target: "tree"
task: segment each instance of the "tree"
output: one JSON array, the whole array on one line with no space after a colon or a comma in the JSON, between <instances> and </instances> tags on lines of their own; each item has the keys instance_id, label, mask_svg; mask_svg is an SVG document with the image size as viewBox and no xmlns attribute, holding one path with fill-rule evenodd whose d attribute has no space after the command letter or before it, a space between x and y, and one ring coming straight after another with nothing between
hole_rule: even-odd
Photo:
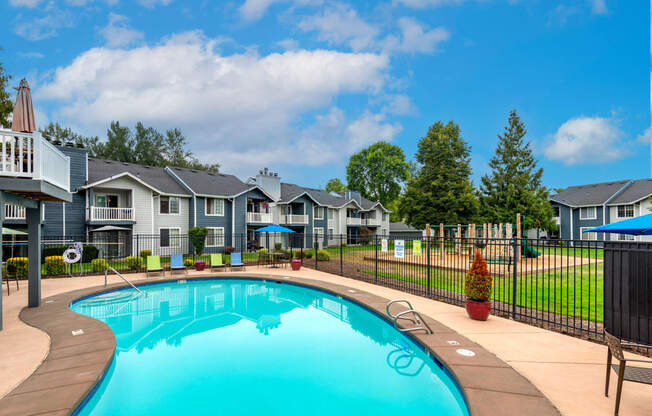
<instances>
[{"instance_id":1,"label":"tree","mask_svg":"<svg viewBox=\"0 0 652 416\"><path fill-rule=\"evenodd\" d=\"M460 127L451 121L445 125L440 120L430 127L425 137L420 140L415 158L417 163L416 175L410 179L405 192L400 202L400 213L407 223L421 229L427 224L437 224L441 223L452 224L472 222L477 214L478 202L470 178L471 173L470 162L470 146L460 136Z\"/></svg>"},{"instance_id":2,"label":"tree","mask_svg":"<svg viewBox=\"0 0 652 416\"><path fill-rule=\"evenodd\" d=\"M9 81L13 78L6 73L0 61L0 127L11 128L9 117L13 110L13 103L11 100L11 95L9 91Z\"/></svg>"},{"instance_id":3,"label":"tree","mask_svg":"<svg viewBox=\"0 0 652 416\"><path fill-rule=\"evenodd\" d=\"M543 169L538 167L529 142L525 138L527 129L515 110L512 110L502 136L498 135L498 142L494 156L490 159L489 166L492 172L483 176L480 191L481 213L485 221L495 223L514 223L518 212L522 215L524 229L540 228L552 231L556 228L552 221L553 210L549 200L549 191L542 183Z\"/></svg>"},{"instance_id":4,"label":"tree","mask_svg":"<svg viewBox=\"0 0 652 416\"><path fill-rule=\"evenodd\" d=\"M380 201L384 206L399 198L403 183L409 179L409 172L410 166L406 161L402 148L383 141L380 141L357 153L352 155L347 166L347 180L349 189L359 191L363 197L375 201Z\"/></svg>"},{"instance_id":5,"label":"tree","mask_svg":"<svg viewBox=\"0 0 652 416\"><path fill-rule=\"evenodd\" d=\"M344 193L346 190L346 185L338 178L332 178L334 179L330 179L326 185L325 190L328 192Z\"/></svg>"}]
</instances>

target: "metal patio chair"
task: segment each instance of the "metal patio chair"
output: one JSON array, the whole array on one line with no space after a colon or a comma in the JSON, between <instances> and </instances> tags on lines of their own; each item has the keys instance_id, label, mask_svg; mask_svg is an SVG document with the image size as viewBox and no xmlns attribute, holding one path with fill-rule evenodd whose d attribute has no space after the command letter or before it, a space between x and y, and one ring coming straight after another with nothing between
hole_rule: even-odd
<instances>
[{"instance_id":1,"label":"metal patio chair","mask_svg":"<svg viewBox=\"0 0 652 416\"><path fill-rule=\"evenodd\" d=\"M9 280L10 278L14 280L16 284L16 289L18 292L19 288L19 285L17 273L17 269L15 265L7 265L2 271L3 279L6 282L8 295L10 295L10 287ZM0 289L1 291L1 286Z\"/></svg>"},{"instance_id":2,"label":"metal patio chair","mask_svg":"<svg viewBox=\"0 0 652 416\"><path fill-rule=\"evenodd\" d=\"M640 346L640 344L625 342L605 331L605 337L608 347L606 373L605 394L608 398L610 375L612 368L618 375L617 393L616 398L614 414L616 416L618 415L623 381L628 381L652 385L652 368L626 366L627 361L632 362L642 362L652 364L652 360L625 359L622 346ZM620 364L612 364L612 356L618 360Z\"/></svg>"}]
</instances>

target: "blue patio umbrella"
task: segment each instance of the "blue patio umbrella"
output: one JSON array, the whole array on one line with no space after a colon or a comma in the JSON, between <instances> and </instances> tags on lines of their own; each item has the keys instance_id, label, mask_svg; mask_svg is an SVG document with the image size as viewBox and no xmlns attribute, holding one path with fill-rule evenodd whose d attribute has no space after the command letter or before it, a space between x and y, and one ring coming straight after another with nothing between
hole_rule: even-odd
<instances>
[{"instance_id":1,"label":"blue patio umbrella","mask_svg":"<svg viewBox=\"0 0 652 416\"><path fill-rule=\"evenodd\" d=\"M582 232L597 232L636 235L652 235L652 213L617 222L604 225L586 230Z\"/></svg>"},{"instance_id":2,"label":"blue patio umbrella","mask_svg":"<svg viewBox=\"0 0 652 416\"><path fill-rule=\"evenodd\" d=\"M296 232L288 228L278 225L271 225L269 226L263 227L256 230L254 231L259 232L267 232L286 233L294 233Z\"/></svg>"}]
</instances>

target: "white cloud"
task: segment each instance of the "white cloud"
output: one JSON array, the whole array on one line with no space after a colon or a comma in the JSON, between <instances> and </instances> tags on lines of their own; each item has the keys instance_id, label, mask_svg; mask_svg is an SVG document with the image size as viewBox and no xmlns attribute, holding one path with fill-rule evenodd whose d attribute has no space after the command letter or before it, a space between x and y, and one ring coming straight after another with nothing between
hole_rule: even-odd
<instances>
[{"instance_id":1,"label":"white cloud","mask_svg":"<svg viewBox=\"0 0 652 416\"><path fill-rule=\"evenodd\" d=\"M592 13L594 14L603 15L608 13L608 11L605 0L591 0Z\"/></svg>"},{"instance_id":2,"label":"white cloud","mask_svg":"<svg viewBox=\"0 0 652 416\"><path fill-rule=\"evenodd\" d=\"M299 49L299 42L294 39L289 38L276 42L277 45L286 50L294 50Z\"/></svg>"},{"instance_id":3,"label":"white cloud","mask_svg":"<svg viewBox=\"0 0 652 416\"><path fill-rule=\"evenodd\" d=\"M545 156L549 159L560 161L567 165L608 163L617 160L625 156L627 147L622 138L622 133L613 118L591 117L582 116L568 120L560 126L556 133L550 137L551 141L544 150Z\"/></svg>"},{"instance_id":4,"label":"white cloud","mask_svg":"<svg viewBox=\"0 0 652 416\"><path fill-rule=\"evenodd\" d=\"M451 34L443 27L438 27L431 29L415 20L407 17L403 17L398 20L398 25L400 29L401 33L400 37L389 35L381 42L383 50L388 53L396 52L413 53L432 53L437 51L439 44L449 39Z\"/></svg>"},{"instance_id":5,"label":"white cloud","mask_svg":"<svg viewBox=\"0 0 652 416\"><path fill-rule=\"evenodd\" d=\"M108 47L119 47L129 45L135 42L142 40L144 36L143 32L130 28L128 24L128 17L114 13L109 13L109 23L99 31L105 40Z\"/></svg>"},{"instance_id":6,"label":"white cloud","mask_svg":"<svg viewBox=\"0 0 652 416\"><path fill-rule=\"evenodd\" d=\"M145 7L149 8L153 8L156 6L161 5L165 6L169 5L172 1L173 0L137 0L139 4L140 4Z\"/></svg>"},{"instance_id":7,"label":"white cloud","mask_svg":"<svg viewBox=\"0 0 652 416\"><path fill-rule=\"evenodd\" d=\"M15 7L24 7L33 8L39 5L42 1L43 0L9 0L10 5L11 5Z\"/></svg>"},{"instance_id":8,"label":"white cloud","mask_svg":"<svg viewBox=\"0 0 652 416\"><path fill-rule=\"evenodd\" d=\"M73 27L73 19L70 13L58 9L53 3L49 3L45 8L45 15L41 17L36 17L30 20L26 20L19 16L16 22L14 29L15 33L20 36L31 41L36 41L48 38L57 35L59 29Z\"/></svg>"},{"instance_id":9,"label":"white cloud","mask_svg":"<svg viewBox=\"0 0 652 416\"><path fill-rule=\"evenodd\" d=\"M356 10L347 5L341 4L337 4L324 10L322 13L311 16L304 17L298 24L299 28L305 31L318 31L318 40L327 42L331 44L348 44L352 50L357 51L369 48L372 44L379 33L379 28L366 22L358 16Z\"/></svg>"},{"instance_id":10,"label":"white cloud","mask_svg":"<svg viewBox=\"0 0 652 416\"><path fill-rule=\"evenodd\" d=\"M237 9L244 20L252 22L262 18L270 6L275 3L289 2L296 6L301 6L321 4L323 0L247 0Z\"/></svg>"},{"instance_id":11,"label":"white cloud","mask_svg":"<svg viewBox=\"0 0 652 416\"><path fill-rule=\"evenodd\" d=\"M18 55L23 58L37 59L41 59L45 57L44 56L42 53L36 52L19 52Z\"/></svg>"},{"instance_id":12,"label":"white cloud","mask_svg":"<svg viewBox=\"0 0 652 416\"><path fill-rule=\"evenodd\" d=\"M206 161L213 160L223 163L225 169L238 170L246 160L255 159L263 163L266 155L273 154L280 161L297 164L322 164L336 156L325 157L332 151L338 157L346 157L345 149L367 141L369 134L391 137L399 132L401 126L384 121L384 116L365 113L354 121L340 120L337 131L342 139L329 144L336 137L320 136L314 132L318 130L296 126L304 115L330 106L335 97L344 93L377 94L385 84L389 62L386 56L369 53L347 53L324 50L298 50L261 56L253 52L223 56L215 51L218 40L204 37L200 32L187 32L169 37L157 45L126 49L94 48L81 54L68 66L57 68L50 80L34 92L35 100L53 100L59 108L50 115L64 123L79 125L87 134L102 134L109 121L116 120L129 124L138 121L161 128L178 127L184 131L194 151ZM327 115L316 119L315 123L326 123ZM363 134L365 125L369 133Z\"/></svg>"},{"instance_id":13,"label":"white cloud","mask_svg":"<svg viewBox=\"0 0 652 416\"><path fill-rule=\"evenodd\" d=\"M652 127L648 127L644 132L637 136L637 141L641 143L646 144L652 145Z\"/></svg>"},{"instance_id":14,"label":"white cloud","mask_svg":"<svg viewBox=\"0 0 652 416\"><path fill-rule=\"evenodd\" d=\"M409 96L403 94L400 94L387 97L387 102L380 111L383 113L398 115L408 115L415 114L417 111Z\"/></svg>"},{"instance_id":15,"label":"white cloud","mask_svg":"<svg viewBox=\"0 0 652 416\"><path fill-rule=\"evenodd\" d=\"M428 8L433 7L437 7L451 5L460 5L466 1L464 0L394 0L394 4L401 4L408 7L420 9Z\"/></svg>"}]
</instances>

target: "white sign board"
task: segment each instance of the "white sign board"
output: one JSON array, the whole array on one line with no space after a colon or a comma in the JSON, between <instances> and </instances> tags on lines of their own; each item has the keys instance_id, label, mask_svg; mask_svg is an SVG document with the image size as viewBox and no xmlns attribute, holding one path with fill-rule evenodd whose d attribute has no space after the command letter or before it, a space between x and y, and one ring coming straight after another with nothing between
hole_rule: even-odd
<instances>
[{"instance_id":1,"label":"white sign board","mask_svg":"<svg viewBox=\"0 0 652 416\"><path fill-rule=\"evenodd\" d=\"M421 254L421 240L414 240L413 243L413 255L416 256L420 256Z\"/></svg>"},{"instance_id":2,"label":"white sign board","mask_svg":"<svg viewBox=\"0 0 652 416\"><path fill-rule=\"evenodd\" d=\"M388 240L386 239L382 239L381 242L381 251L383 252L387 252L388 250Z\"/></svg>"},{"instance_id":3,"label":"white sign board","mask_svg":"<svg viewBox=\"0 0 652 416\"><path fill-rule=\"evenodd\" d=\"M395 240L394 243L394 254L395 258L403 259L405 257L405 253L404 249L405 245L405 241L403 240Z\"/></svg>"}]
</instances>

